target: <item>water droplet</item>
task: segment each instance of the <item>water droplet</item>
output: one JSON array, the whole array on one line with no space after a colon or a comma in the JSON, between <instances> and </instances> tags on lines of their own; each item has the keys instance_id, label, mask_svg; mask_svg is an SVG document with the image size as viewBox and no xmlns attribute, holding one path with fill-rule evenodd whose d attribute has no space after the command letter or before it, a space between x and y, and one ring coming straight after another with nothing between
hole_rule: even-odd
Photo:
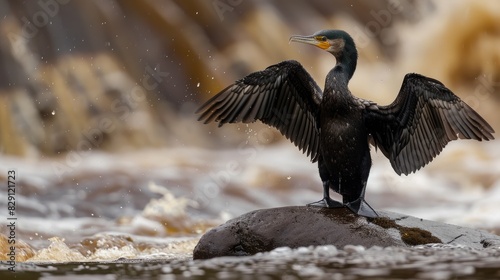
<instances>
[{"instance_id":1,"label":"water droplet","mask_svg":"<svg viewBox=\"0 0 500 280\"><path fill-rule=\"evenodd\" d=\"M55 110L54 110L50 113L53 115L55 115Z\"/></svg>"},{"instance_id":2,"label":"water droplet","mask_svg":"<svg viewBox=\"0 0 500 280\"><path fill-rule=\"evenodd\" d=\"M197 84L197 87L201 86L200 85L199 81Z\"/></svg>"},{"instance_id":3,"label":"water droplet","mask_svg":"<svg viewBox=\"0 0 500 280\"><path fill-rule=\"evenodd\" d=\"M291 176L287 176L287 180L290 180L291 178Z\"/></svg>"}]
</instances>

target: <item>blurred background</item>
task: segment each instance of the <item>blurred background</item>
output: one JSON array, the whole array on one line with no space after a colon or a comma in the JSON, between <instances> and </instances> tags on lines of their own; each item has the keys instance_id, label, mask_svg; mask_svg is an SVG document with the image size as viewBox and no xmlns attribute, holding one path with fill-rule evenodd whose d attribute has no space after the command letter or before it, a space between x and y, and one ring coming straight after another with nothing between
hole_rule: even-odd
<instances>
[{"instance_id":1,"label":"blurred background","mask_svg":"<svg viewBox=\"0 0 500 280\"><path fill-rule=\"evenodd\" d=\"M98 250L80 240L110 231L125 232L142 236L161 236L197 234L229 217L263 207L304 204L321 198L321 186L316 166L273 129L261 124L216 126L197 123L194 112L199 104L239 78L284 60L298 60L322 87L327 72L335 63L334 58L318 49L288 42L290 35L309 35L321 29L344 29L354 37L360 56L357 70L350 84L351 91L357 96L385 104L393 102L406 73L417 72L440 80L477 111L499 132L500 122L497 111L500 101L500 8L496 1L417 1L407 0L367 1L309 1L305 2L232 0L190 1L158 0L44 0L34 1L0 0L0 179L5 182L8 170L16 170L20 219L19 234L32 248L45 248L51 236L62 237L81 251ZM374 167L368 185L369 199L376 208L400 211L435 219L494 230L499 227L500 166L497 140L487 143L461 141L451 144L436 161L415 176L397 177L384 157L374 153ZM0 210L7 204L4 191L0 196ZM41 251L32 253L43 260Z\"/></svg>"},{"instance_id":2,"label":"blurred background","mask_svg":"<svg viewBox=\"0 0 500 280\"><path fill-rule=\"evenodd\" d=\"M1 108L0 119L0 149L4 154L22 156L54 156L80 149L115 151L177 145L198 145L211 146L223 132L194 123L193 112L199 102L207 99L235 80L282 60L295 59L304 65L322 87L328 70L335 64L334 59L313 48L288 44L288 38L295 34L311 34L320 29L345 29L355 38L360 54L359 68L351 84L352 91L358 96L371 99L383 104L392 102L406 73L419 72L442 81L476 109L498 129L497 121L493 113L499 98L500 67L498 9L492 2L470 3L466 1L443 5L432 1L315 1L291 5L285 1L162 1L158 0L136 1L114 1L42 0L38 1L2 1L0 87ZM98 138L92 145L78 145L87 136ZM208 130L213 131L213 137L206 135Z\"/></svg>"}]
</instances>

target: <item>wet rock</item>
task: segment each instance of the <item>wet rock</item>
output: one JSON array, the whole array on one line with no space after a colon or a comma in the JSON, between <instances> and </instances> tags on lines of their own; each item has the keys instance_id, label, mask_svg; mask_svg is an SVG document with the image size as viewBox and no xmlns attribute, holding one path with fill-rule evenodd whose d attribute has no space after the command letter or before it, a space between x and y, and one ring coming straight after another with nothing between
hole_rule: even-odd
<instances>
[{"instance_id":1,"label":"wet rock","mask_svg":"<svg viewBox=\"0 0 500 280\"><path fill-rule=\"evenodd\" d=\"M406 215L390 212L379 211L378 213L385 217L385 219L394 221L399 226L404 227L400 234L404 235L406 230L419 229L427 231L442 241L441 243L445 244L460 245L474 249L478 249L494 247L500 247L500 236L477 229L464 227L432 221L422 219ZM427 244L423 242L414 244L410 242L406 245L414 245ZM430 243L439 243L437 242L427 242ZM402 235L403 240L406 238Z\"/></svg>"},{"instance_id":2,"label":"wet rock","mask_svg":"<svg viewBox=\"0 0 500 280\"><path fill-rule=\"evenodd\" d=\"M500 237L483 231L436 222L430 221L395 213L379 211L381 217L374 219L369 219L355 215L346 208L328 209L316 207L296 206L257 210L231 220L207 232L200 240L193 252L193 259L204 259L222 256L245 256L268 251L281 247L288 247L293 248L324 245L333 245L340 249L348 245L362 246L367 248L375 246L386 247L390 246L403 247L433 243L456 244L478 249L487 247L493 244L499 244Z\"/></svg>"}]
</instances>

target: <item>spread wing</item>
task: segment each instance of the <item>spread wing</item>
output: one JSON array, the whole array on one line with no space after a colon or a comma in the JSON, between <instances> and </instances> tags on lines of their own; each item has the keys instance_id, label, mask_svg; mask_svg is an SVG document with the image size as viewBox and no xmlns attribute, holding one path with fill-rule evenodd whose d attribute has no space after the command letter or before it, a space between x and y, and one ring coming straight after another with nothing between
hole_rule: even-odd
<instances>
[{"instance_id":1,"label":"spread wing","mask_svg":"<svg viewBox=\"0 0 500 280\"><path fill-rule=\"evenodd\" d=\"M454 94L439 81L416 74L407 74L397 97L393 103L387 106L371 106L365 108L365 117L367 128L371 135L374 145L379 148L390 161L393 168L399 174L408 174L416 171L431 161L441 152L448 142L458 139L493 140L494 130L481 116Z\"/></svg>"},{"instance_id":2,"label":"spread wing","mask_svg":"<svg viewBox=\"0 0 500 280\"><path fill-rule=\"evenodd\" d=\"M319 145L319 128L318 121L319 107L322 97L322 91L303 67L296 61L285 61L269 67L262 71L256 72L249 75L229 86L213 97L200 107L197 111L200 115L199 120L208 123L212 121L219 122L219 126L228 123L242 122L247 123L259 120L278 129L281 133L289 139L301 150L309 156L313 162L317 160Z\"/></svg>"}]
</instances>

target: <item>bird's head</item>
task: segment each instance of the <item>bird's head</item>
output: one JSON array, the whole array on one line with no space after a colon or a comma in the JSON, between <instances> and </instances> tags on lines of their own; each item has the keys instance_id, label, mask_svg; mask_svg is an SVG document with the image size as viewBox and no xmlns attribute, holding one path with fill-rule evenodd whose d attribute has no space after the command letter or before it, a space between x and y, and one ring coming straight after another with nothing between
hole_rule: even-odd
<instances>
[{"instance_id":1,"label":"bird's head","mask_svg":"<svg viewBox=\"0 0 500 280\"><path fill-rule=\"evenodd\" d=\"M297 42L304 43L316 46L324 50L329 52L335 56L338 60L345 55L349 56L353 55L353 54L357 56L357 54L354 42L351 36L347 32L340 30L322 30L317 32L312 35L307 36L303 36L297 35L290 37L290 42Z\"/></svg>"}]
</instances>

